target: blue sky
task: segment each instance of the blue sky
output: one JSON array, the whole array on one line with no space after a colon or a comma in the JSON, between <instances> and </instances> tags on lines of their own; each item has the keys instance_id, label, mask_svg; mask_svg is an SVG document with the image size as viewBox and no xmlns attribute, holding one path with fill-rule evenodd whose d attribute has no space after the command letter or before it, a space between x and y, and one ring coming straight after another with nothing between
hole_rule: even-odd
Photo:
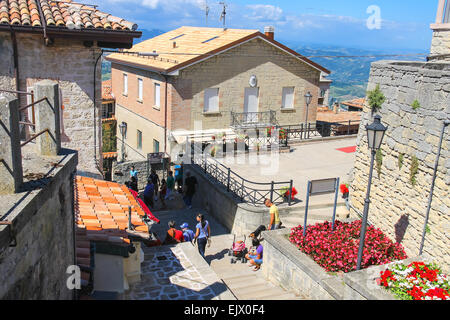
<instances>
[{"instance_id":1,"label":"blue sky","mask_svg":"<svg viewBox=\"0 0 450 320\"><path fill-rule=\"evenodd\" d=\"M266 25L273 25L276 30L276 39L289 45L315 44L327 44L336 46L391 50L396 49L414 49L419 52L429 52L432 32L429 27L435 19L438 0L300 0L294 1L280 0L276 1L250 0L241 1L227 0L227 27L232 28L258 29L262 31ZM198 26L206 26L204 11L205 0L94 0L87 3L99 4L99 9L137 23L140 29L157 29L168 31L183 25ZM209 8L209 27L220 27L219 17L222 9L218 1L207 0ZM367 19L377 11L366 12L371 5L379 9L381 21L380 28L372 29L367 28Z\"/></svg>"}]
</instances>

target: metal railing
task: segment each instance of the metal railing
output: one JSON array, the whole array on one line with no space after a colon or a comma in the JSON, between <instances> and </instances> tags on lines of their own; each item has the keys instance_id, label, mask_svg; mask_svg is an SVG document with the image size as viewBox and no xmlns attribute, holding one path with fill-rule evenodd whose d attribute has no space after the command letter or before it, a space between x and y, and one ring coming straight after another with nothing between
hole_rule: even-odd
<instances>
[{"instance_id":1,"label":"metal railing","mask_svg":"<svg viewBox=\"0 0 450 320\"><path fill-rule=\"evenodd\" d=\"M188 146L191 145L191 163L201 168L203 172L227 189L227 191L232 193L245 203L256 206L264 205L264 199L269 199L274 203L278 204L287 202L290 207L292 204L292 198L293 180L285 182L277 182L273 181L264 183L253 182L244 178L214 158L197 145L187 141Z\"/></svg>"},{"instance_id":2,"label":"metal railing","mask_svg":"<svg viewBox=\"0 0 450 320\"><path fill-rule=\"evenodd\" d=\"M267 127L277 125L276 111L252 112L237 113L232 111L231 114L231 128L248 128L263 127Z\"/></svg>"}]
</instances>

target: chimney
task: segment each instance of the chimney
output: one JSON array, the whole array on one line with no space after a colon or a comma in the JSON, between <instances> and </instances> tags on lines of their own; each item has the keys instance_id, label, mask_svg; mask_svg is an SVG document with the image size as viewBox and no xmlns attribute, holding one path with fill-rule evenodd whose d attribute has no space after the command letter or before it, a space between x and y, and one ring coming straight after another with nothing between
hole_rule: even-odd
<instances>
[{"instance_id":1,"label":"chimney","mask_svg":"<svg viewBox=\"0 0 450 320\"><path fill-rule=\"evenodd\" d=\"M275 28L272 26L268 26L266 27L265 27L264 31L266 36L272 40L274 40L274 36Z\"/></svg>"}]
</instances>

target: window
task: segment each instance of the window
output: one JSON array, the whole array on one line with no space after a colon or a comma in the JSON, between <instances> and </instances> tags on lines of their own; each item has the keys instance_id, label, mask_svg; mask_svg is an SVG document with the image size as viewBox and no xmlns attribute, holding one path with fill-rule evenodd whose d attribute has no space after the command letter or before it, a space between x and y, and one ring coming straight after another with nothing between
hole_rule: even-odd
<instances>
[{"instance_id":1,"label":"window","mask_svg":"<svg viewBox=\"0 0 450 320\"><path fill-rule=\"evenodd\" d=\"M104 119L108 118L108 111L107 104L102 104L102 118Z\"/></svg>"},{"instance_id":2,"label":"window","mask_svg":"<svg viewBox=\"0 0 450 320\"><path fill-rule=\"evenodd\" d=\"M219 36L215 36L215 37L209 39L202 42L203 43L207 43L218 38L219 38Z\"/></svg>"},{"instance_id":3,"label":"window","mask_svg":"<svg viewBox=\"0 0 450 320\"><path fill-rule=\"evenodd\" d=\"M205 113L212 112L218 112L219 110L219 89L217 88L209 88L211 89L206 89L204 93L204 111Z\"/></svg>"},{"instance_id":4,"label":"window","mask_svg":"<svg viewBox=\"0 0 450 320\"><path fill-rule=\"evenodd\" d=\"M183 37L185 34L180 34L182 35L179 35L170 39L170 41Z\"/></svg>"},{"instance_id":5,"label":"window","mask_svg":"<svg viewBox=\"0 0 450 320\"><path fill-rule=\"evenodd\" d=\"M124 95L128 95L128 76L127 74L123 74L123 93Z\"/></svg>"},{"instance_id":6,"label":"window","mask_svg":"<svg viewBox=\"0 0 450 320\"><path fill-rule=\"evenodd\" d=\"M108 117L110 118L114 116L115 112L114 108L114 104L113 103L109 103L108 106Z\"/></svg>"},{"instance_id":7,"label":"window","mask_svg":"<svg viewBox=\"0 0 450 320\"><path fill-rule=\"evenodd\" d=\"M160 102L161 98L160 91L160 84L156 83L154 85L154 106L158 108L160 108Z\"/></svg>"},{"instance_id":8,"label":"window","mask_svg":"<svg viewBox=\"0 0 450 320\"><path fill-rule=\"evenodd\" d=\"M138 99L139 101L143 101L143 80L139 78L138 79Z\"/></svg>"},{"instance_id":9,"label":"window","mask_svg":"<svg viewBox=\"0 0 450 320\"><path fill-rule=\"evenodd\" d=\"M153 142L153 153L159 153L159 141L158 141L154 139Z\"/></svg>"},{"instance_id":10,"label":"window","mask_svg":"<svg viewBox=\"0 0 450 320\"><path fill-rule=\"evenodd\" d=\"M282 91L282 108L285 109L293 109L294 107L294 87L284 87Z\"/></svg>"},{"instance_id":11,"label":"window","mask_svg":"<svg viewBox=\"0 0 450 320\"><path fill-rule=\"evenodd\" d=\"M325 89L321 89L320 92L320 94L319 98L325 98L326 92L326 90Z\"/></svg>"},{"instance_id":12,"label":"window","mask_svg":"<svg viewBox=\"0 0 450 320\"><path fill-rule=\"evenodd\" d=\"M139 130L137 130L137 148L138 150L142 150L142 132Z\"/></svg>"}]
</instances>

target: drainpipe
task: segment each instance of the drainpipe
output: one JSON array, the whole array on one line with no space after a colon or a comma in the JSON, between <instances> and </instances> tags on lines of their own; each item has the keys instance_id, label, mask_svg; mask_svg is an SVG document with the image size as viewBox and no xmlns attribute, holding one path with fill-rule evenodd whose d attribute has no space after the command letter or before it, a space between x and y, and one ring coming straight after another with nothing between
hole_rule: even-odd
<instances>
[{"instance_id":1,"label":"drainpipe","mask_svg":"<svg viewBox=\"0 0 450 320\"><path fill-rule=\"evenodd\" d=\"M44 38L44 42L46 46L49 45L50 42L48 37L47 34L47 26L45 17L43 13L40 1L36 1L37 8L39 13L43 28Z\"/></svg>"},{"instance_id":2,"label":"drainpipe","mask_svg":"<svg viewBox=\"0 0 450 320\"><path fill-rule=\"evenodd\" d=\"M167 134L168 116L168 76L164 74L163 75L164 79L165 77L165 108L164 112L165 112L164 118L165 116L164 123L164 153L167 153Z\"/></svg>"},{"instance_id":3,"label":"drainpipe","mask_svg":"<svg viewBox=\"0 0 450 320\"><path fill-rule=\"evenodd\" d=\"M102 169L99 164L99 160L97 158L97 131L96 133L97 127L96 106L97 104L96 99L97 101L96 88L97 82L96 73L97 67L99 62L103 55L104 51L102 50L100 55L99 56L96 60L94 68L94 74L93 72L94 80L93 78L94 88L93 98L94 102L94 134L94 158L96 167L104 177L104 173Z\"/></svg>"}]
</instances>

